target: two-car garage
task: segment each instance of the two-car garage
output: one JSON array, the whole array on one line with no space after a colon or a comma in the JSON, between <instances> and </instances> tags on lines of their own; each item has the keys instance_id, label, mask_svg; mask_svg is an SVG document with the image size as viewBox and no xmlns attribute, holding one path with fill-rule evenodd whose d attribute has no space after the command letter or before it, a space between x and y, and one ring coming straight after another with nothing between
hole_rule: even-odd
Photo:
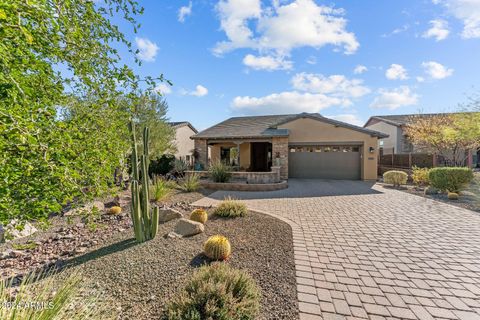
<instances>
[{"instance_id":1,"label":"two-car garage","mask_svg":"<svg viewBox=\"0 0 480 320\"><path fill-rule=\"evenodd\" d=\"M289 149L288 170L290 178L309 178L332 179L340 179L357 180L361 179L361 145L325 145L305 144L303 145L290 145Z\"/></svg>"}]
</instances>

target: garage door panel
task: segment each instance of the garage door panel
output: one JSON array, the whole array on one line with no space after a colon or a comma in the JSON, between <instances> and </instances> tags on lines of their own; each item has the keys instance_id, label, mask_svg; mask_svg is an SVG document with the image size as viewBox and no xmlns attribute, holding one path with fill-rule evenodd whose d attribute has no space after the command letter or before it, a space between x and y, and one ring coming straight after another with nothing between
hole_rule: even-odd
<instances>
[{"instance_id":1,"label":"garage door panel","mask_svg":"<svg viewBox=\"0 0 480 320\"><path fill-rule=\"evenodd\" d=\"M348 179L357 180L361 178L360 169L360 152L289 152L289 176L296 178L312 178L335 179Z\"/></svg>"}]
</instances>

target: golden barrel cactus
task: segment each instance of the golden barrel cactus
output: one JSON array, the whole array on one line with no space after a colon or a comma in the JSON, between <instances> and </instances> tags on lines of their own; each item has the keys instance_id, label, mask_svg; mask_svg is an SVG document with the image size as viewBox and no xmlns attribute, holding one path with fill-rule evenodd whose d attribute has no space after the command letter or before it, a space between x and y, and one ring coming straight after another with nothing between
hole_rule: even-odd
<instances>
[{"instance_id":1,"label":"golden barrel cactus","mask_svg":"<svg viewBox=\"0 0 480 320\"><path fill-rule=\"evenodd\" d=\"M457 193L452 192L448 192L448 195L447 196L449 200L458 200L459 198L459 194Z\"/></svg>"},{"instance_id":2,"label":"golden barrel cactus","mask_svg":"<svg viewBox=\"0 0 480 320\"><path fill-rule=\"evenodd\" d=\"M209 258L213 260L227 260L231 253L231 246L229 241L226 237L219 235L214 235L207 239L204 245L204 254Z\"/></svg>"},{"instance_id":3,"label":"golden barrel cactus","mask_svg":"<svg viewBox=\"0 0 480 320\"><path fill-rule=\"evenodd\" d=\"M109 207L108 214L114 215L117 215L121 213L122 212L122 208L119 206L114 206L110 208Z\"/></svg>"},{"instance_id":4,"label":"golden barrel cactus","mask_svg":"<svg viewBox=\"0 0 480 320\"><path fill-rule=\"evenodd\" d=\"M196 209L194 210L193 210L190 216L190 220L202 223L203 225L208 219L208 213L203 209Z\"/></svg>"}]
</instances>

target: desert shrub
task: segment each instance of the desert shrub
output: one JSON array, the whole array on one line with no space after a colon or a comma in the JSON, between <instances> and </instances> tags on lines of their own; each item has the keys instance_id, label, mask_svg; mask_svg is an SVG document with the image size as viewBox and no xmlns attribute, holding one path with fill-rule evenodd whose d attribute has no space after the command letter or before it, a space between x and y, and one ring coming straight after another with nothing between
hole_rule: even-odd
<instances>
[{"instance_id":1,"label":"desert shrub","mask_svg":"<svg viewBox=\"0 0 480 320\"><path fill-rule=\"evenodd\" d=\"M170 195L172 191L175 187L175 182L164 179L160 177L154 177L152 186L150 188L150 193L151 193L150 197L152 200L159 201L165 198Z\"/></svg>"},{"instance_id":2,"label":"desert shrub","mask_svg":"<svg viewBox=\"0 0 480 320\"><path fill-rule=\"evenodd\" d=\"M414 166L412 169L412 173L411 177L413 182L416 186L427 186L429 183L428 175L429 171L429 168L422 168Z\"/></svg>"},{"instance_id":3,"label":"desert shrub","mask_svg":"<svg viewBox=\"0 0 480 320\"><path fill-rule=\"evenodd\" d=\"M161 175L165 175L173 170L174 166L175 157L172 155L164 154L162 156L150 161L149 168L149 174L150 176Z\"/></svg>"},{"instance_id":4,"label":"desert shrub","mask_svg":"<svg viewBox=\"0 0 480 320\"><path fill-rule=\"evenodd\" d=\"M175 159L174 161L173 168L171 172L176 176L178 177L182 177L185 175L185 171L187 171L189 167L186 161L179 159Z\"/></svg>"},{"instance_id":5,"label":"desert shrub","mask_svg":"<svg viewBox=\"0 0 480 320\"><path fill-rule=\"evenodd\" d=\"M22 320L26 319L37 320L41 320L54 319L58 320L81 319L116 319L114 312L104 304L99 303L99 294L93 294L88 298L80 297L80 286L82 282L82 277L80 273L75 272L63 279L51 272L43 272L36 274L32 273L25 276L22 280L18 287L14 286L12 281L4 280L0 281L0 300L3 304L0 310L0 319ZM26 308L26 303L35 303L35 305ZM12 306L20 306L15 308Z\"/></svg>"},{"instance_id":6,"label":"desert shrub","mask_svg":"<svg viewBox=\"0 0 480 320\"><path fill-rule=\"evenodd\" d=\"M213 260L227 260L231 253L231 246L230 241L226 237L219 235L215 235L208 238L204 245L204 254L209 258Z\"/></svg>"},{"instance_id":7,"label":"desert shrub","mask_svg":"<svg viewBox=\"0 0 480 320\"><path fill-rule=\"evenodd\" d=\"M226 164L220 161L219 161L212 163L209 168L209 172L210 176L214 182L223 183L227 182L230 180L231 176L231 172L232 168Z\"/></svg>"},{"instance_id":8,"label":"desert shrub","mask_svg":"<svg viewBox=\"0 0 480 320\"><path fill-rule=\"evenodd\" d=\"M193 210L190 216L190 220L202 223L203 225L208 219L208 213L203 209L196 209L194 210Z\"/></svg>"},{"instance_id":9,"label":"desert shrub","mask_svg":"<svg viewBox=\"0 0 480 320\"><path fill-rule=\"evenodd\" d=\"M200 181L199 183L200 178L198 174L190 174L180 181L180 187L183 191L188 192L192 192L197 191L200 187Z\"/></svg>"},{"instance_id":10,"label":"desert shrub","mask_svg":"<svg viewBox=\"0 0 480 320\"><path fill-rule=\"evenodd\" d=\"M392 171L388 171L383 174L383 179L385 183L391 184L395 187L406 184L408 177L407 173L406 173L402 171L390 170Z\"/></svg>"},{"instance_id":11,"label":"desert shrub","mask_svg":"<svg viewBox=\"0 0 480 320\"><path fill-rule=\"evenodd\" d=\"M473 180L473 173L471 169L463 167L439 167L437 168L430 169L429 174L429 180L431 185L436 188L442 191L446 191L458 193L461 190L469 183Z\"/></svg>"},{"instance_id":12,"label":"desert shrub","mask_svg":"<svg viewBox=\"0 0 480 320\"><path fill-rule=\"evenodd\" d=\"M255 319L259 310L261 297L260 290L251 276L244 271L234 269L225 264L213 264L215 265L201 267L192 277L188 282L185 287L167 306L167 316L169 320L194 320L207 319L230 320L246 320Z\"/></svg>"},{"instance_id":13,"label":"desert shrub","mask_svg":"<svg viewBox=\"0 0 480 320\"><path fill-rule=\"evenodd\" d=\"M246 215L248 211L246 205L242 203L237 200L230 197L226 197L214 211L214 214L221 217L242 217Z\"/></svg>"}]
</instances>

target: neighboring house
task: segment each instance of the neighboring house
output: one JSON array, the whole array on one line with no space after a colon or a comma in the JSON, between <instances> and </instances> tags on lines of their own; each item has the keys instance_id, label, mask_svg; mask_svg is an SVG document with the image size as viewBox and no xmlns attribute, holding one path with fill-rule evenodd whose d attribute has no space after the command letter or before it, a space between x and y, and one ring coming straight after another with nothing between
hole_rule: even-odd
<instances>
[{"instance_id":1,"label":"neighboring house","mask_svg":"<svg viewBox=\"0 0 480 320\"><path fill-rule=\"evenodd\" d=\"M368 120L364 126L366 128L384 133L389 136L380 140L380 146L385 154L392 154L424 153L426 151L420 148L419 148L411 143L405 134L404 129L411 121L417 117L433 117L445 115L445 113L436 113L432 114L417 114L395 115L373 116ZM473 166L480 165L480 148L479 150L475 150L471 153Z\"/></svg>"},{"instance_id":2,"label":"neighboring house","mask_svg":"<svg viewBox=\"0 0 480 320\"><path fill-rule=\"evenodd\" d=\"M199 133L187 120L182 122L172 122L168 123L175 129L175 137L174 144L176 148L176 153L174 154L175 158L183 160L190 164L194 163L193 162L192 151L194 148L194 142L189 138L193 135Z\"/></svg>"},{"instance_id":3,"label":"neighboring house","mask_svg":"<svg viewBox=\"0 0 480 320\"><path fill-rule=\"evenodd\" d=\"M282 179L293 178L357 179L368 180L377 180L377 147L379 138L387 138L386 134L326 118L316 113L302 113L301 114L235 117L228 119L193 136L195 147L199 153L198 161L205 169L208 165L208 153L210 149L211 161L225 161L237 166L240 170L255 171L270 171L273 165L279 165Z\"/></svg>"}]
</instances>

